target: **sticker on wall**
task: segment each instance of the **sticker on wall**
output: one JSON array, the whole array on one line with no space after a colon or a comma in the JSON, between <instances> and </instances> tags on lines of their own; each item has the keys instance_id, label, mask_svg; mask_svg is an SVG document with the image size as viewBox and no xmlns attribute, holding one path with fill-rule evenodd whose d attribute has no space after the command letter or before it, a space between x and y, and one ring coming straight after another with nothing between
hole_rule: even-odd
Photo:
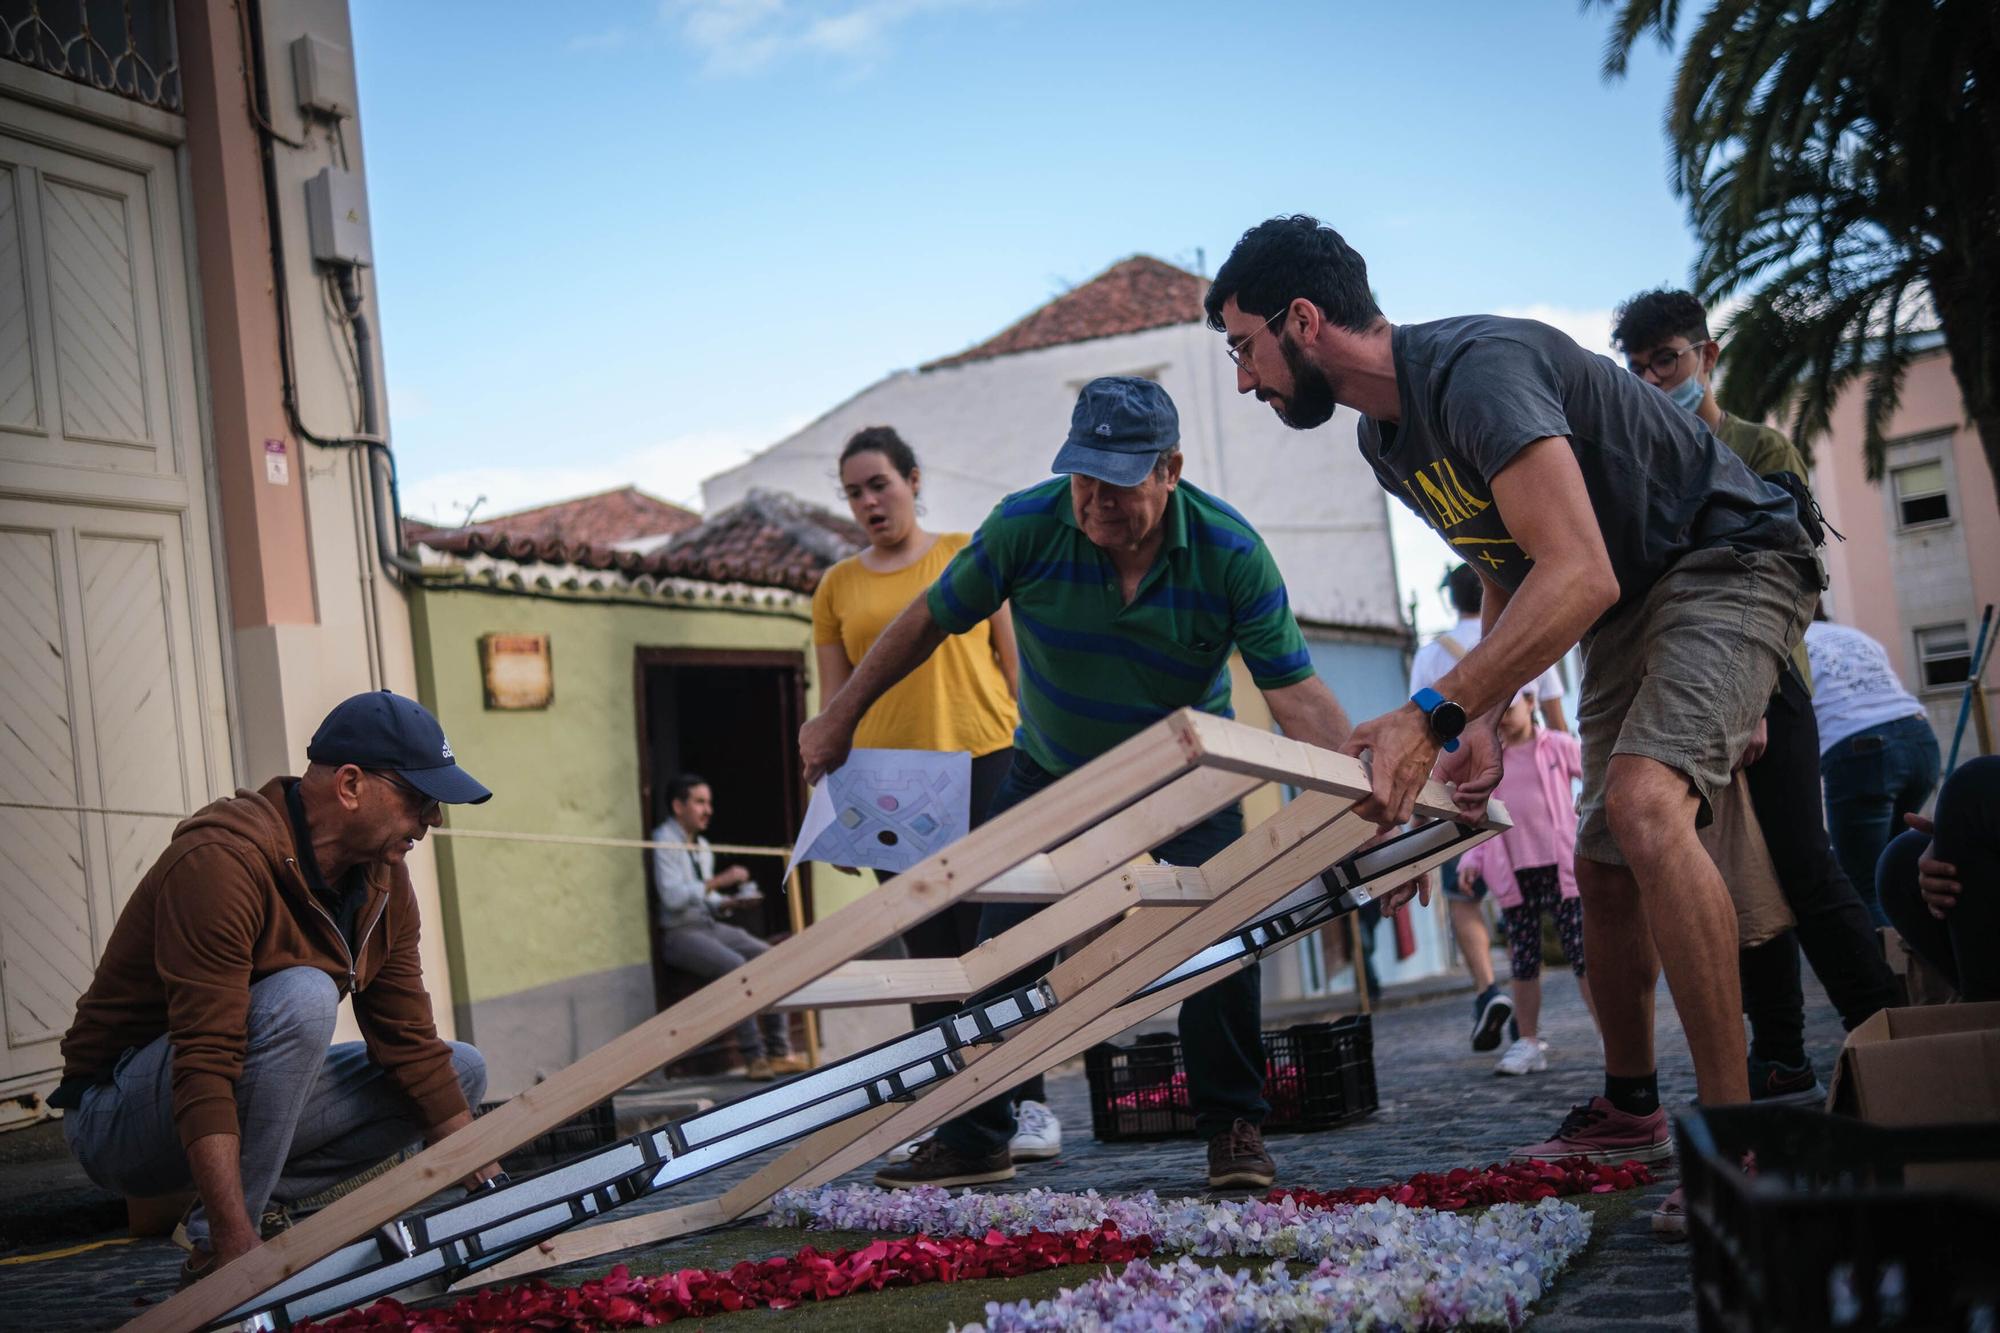
<instances>
[{"instance_id":1,"label":"sticker on wall","mask_svg":"<svg viewBox=\"0 0 2000 1333\"><path fill-rule=\"evenodd\" d=\"M804 859L851 867L865 866L892 873L903 871L964 835L969 827L971 757L969 753L857 748L842 767L827 776L815 789L795 844L792 867Z\"/></svg>"},{"instance_id":2,"label":"sticker on wall","mask_svg":"<svg viewBox=\"0 0 2000 1333\"><path fill-rule=\"evenodd\" d=\"M554 698L549 636L545 633L495 633L483 635L478 641L486 709L491 710L535 710L548 708Z\"/></svg>"},{"instance_id":3,"label":"sticker on wall","mask_svg":"<svg viewBox=\"0 0 2000 1333\"><path fill-rule=\"evenodd\" d=\"M288 449L286 441L282 439L265 439L264 450L267 483L278 485L289 485Z\"/></svg>"}]
</instances>

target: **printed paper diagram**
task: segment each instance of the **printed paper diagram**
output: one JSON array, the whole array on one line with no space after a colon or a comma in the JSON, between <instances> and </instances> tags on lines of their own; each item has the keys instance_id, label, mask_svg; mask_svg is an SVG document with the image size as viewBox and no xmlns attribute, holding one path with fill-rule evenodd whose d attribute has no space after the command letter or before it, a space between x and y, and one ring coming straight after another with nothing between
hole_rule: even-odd
<instances>
[{"instance_id":1,"label":"printed paper diagram","mask_svg":"<svg viewBox=\"0 0 2000 1333\"><path fill-rule=\"evenodd\" d=\"M792 864L807 860L852 867L864 866L891 873L900 872L965 835L969 828L971 758L969 753L857 748L842 767L827 776L814 791L795 845Z\"/></svg>"}]
</instances>

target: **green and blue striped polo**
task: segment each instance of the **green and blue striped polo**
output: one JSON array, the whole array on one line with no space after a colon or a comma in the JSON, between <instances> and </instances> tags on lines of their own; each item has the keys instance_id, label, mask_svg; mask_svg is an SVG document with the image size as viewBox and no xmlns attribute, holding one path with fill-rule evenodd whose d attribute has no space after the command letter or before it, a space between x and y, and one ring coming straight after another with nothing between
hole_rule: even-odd
<instances>
[{"instance_id":1,"label":"green and blue striped polo","mask_svg":"<svg viewBox=\"0 0 2000 1333\"><path fill-rule=\"evenodd\" d=\"M1315 674L1277 567L1262 539L1237 511L1183 481L1166 504L1164 547L1130 604L1123 602L1115 565L1076 522L1068 477L1059 476L1003 499L926 596L932 617L949 633L964 633L1006 603L1011 609L1019 649L1021 720L1015 743L1052 774L1068 773L1180 707L1231 717L1228 659L1239 648L1255 682L1266 691L1296 683Z\"/></svg>"}]
</instances>

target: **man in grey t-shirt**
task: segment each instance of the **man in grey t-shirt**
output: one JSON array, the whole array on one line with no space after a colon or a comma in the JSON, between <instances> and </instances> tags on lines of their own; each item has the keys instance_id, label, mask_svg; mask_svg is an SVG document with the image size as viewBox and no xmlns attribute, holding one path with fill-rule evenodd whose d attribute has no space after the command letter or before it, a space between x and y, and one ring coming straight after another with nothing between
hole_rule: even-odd
<instances>
[{"instance_id":1,"label":"man in grey t-shirt","mask_svg":"<svg viewBox=\"0 0 2000 1333\"><path fill-rule=\"evenodd\" d=\"M1733 911L1722 880L1695 835L1761 716L1787 649L1803 628L1821 587L1814 553L1787 492L1754 476L1691 415L1614 364L1541 323L1482 315L1393 328L1375 307L1362 258L1312 217L1275 218L1245 233L1205 298L1210 325L1227 334L1241 392L1254 393L1295 429L1320 426L1340 403L1362 412L1359 446L1381 482L1477 568L1485 585L1481 643L1410 705L1356 727L1345 750L1371 753L1374 795L1361 812L1401 822L1435 763L1469 816L1481 812L1500 775L1499 708L1580 638L1585 652L1578 725L1586 767L1576 875L1584 899L1590 982L1606 1048L1606 1095L1574 1109L1554 1137L1515 1156L1663 1159L1670 1150L1654 1069L1651 995L1662 962L1688 1037L1703 1102L1748 1100Z\"/></svg>"}]
</instances>

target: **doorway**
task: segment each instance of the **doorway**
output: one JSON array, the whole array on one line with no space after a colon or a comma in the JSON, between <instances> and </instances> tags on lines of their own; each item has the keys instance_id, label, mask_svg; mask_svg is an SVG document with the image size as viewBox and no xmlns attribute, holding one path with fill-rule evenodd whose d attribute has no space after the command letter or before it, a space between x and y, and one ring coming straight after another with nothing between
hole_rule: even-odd
<instances>
[{"instance_id":1,"label":"doorway","mask_svg":"<svg viewBox=\"0 0 2000 1333\"><path fill-rule=\"evenodd\" d=\"M805 793L797 747L798 730L805 719L805 665L802 654L778 651L640 648L635 659L642 809L647 812L646 836L668 816L666 790L674 775L699 773L711 786L716 813L706 835L714 843L782 847L790 843L803 817ZM765 897L759 908L734 915L732 922L769 939L792 930L783 881L784 856L717 854L716 868L744 865ZM661 967L655 958L656 999L662 1008L694 989ZM653 888L650 855L646 857L648 932L651 936ZM801 887L809 925L811 898Z\"/></svg>"}]
</instances>

